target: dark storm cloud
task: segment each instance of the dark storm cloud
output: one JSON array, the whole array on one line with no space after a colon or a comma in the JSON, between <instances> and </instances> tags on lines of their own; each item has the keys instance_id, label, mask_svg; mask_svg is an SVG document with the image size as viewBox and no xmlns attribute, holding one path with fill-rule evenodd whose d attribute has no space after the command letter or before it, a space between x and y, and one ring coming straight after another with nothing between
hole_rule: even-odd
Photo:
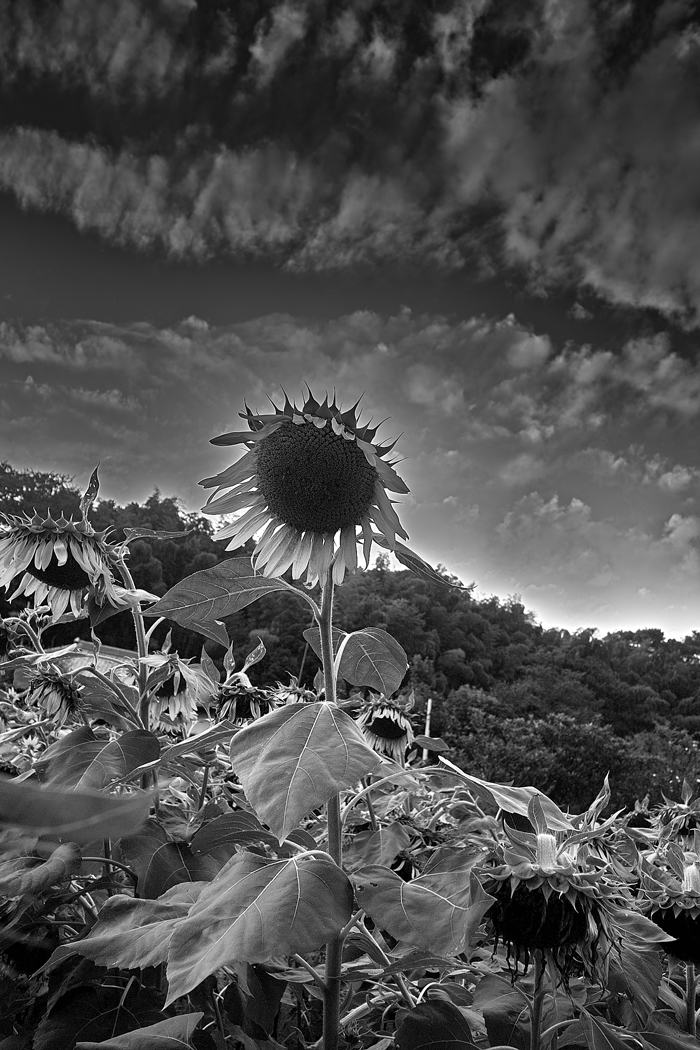
<instances>
[{"instance_id":1,"label":"dark storm cloud","mask_svg":"<svg viewBox=\"0 0 700 1050\"><path fill-rule=\"evenodd\" d=\"M653 307L691 326L700 305L698 153L700 27L685 0L609 4L594 0L471 0L364 0L329 5L317 0L279 0L265 4L228 0L108 0L62 0L52 5L15 0L0 11L1 86L0 183L27 207L59 211L114 243L200 261L218 255L268 258L292 270L336 270L364 264L460 269L468 261L489 273L507 266L523 274L542 295L555 285L587 286L613 302Z\"/></svg>"}]
</instances>

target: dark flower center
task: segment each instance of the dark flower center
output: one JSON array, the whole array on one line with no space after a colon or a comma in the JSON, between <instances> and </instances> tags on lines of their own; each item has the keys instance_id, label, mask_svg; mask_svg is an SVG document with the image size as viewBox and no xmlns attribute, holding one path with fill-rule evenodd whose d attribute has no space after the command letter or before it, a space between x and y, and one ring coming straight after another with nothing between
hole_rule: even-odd
<instances>
[{"instance_id":1,"label":"dark flower center","mask_svg":"<svg viewBox=\"0 0 700 1050\"><path fill-rule=\"evenodd\" d=\"M489 891L497 898L487 914L500 940L527 951L538 949L559 949L574 945L586 939L588 926L585 914L577 909L565 898L553 893L547 899L540 887L530 890L521 883L512 894L510 884L507 880Z\"/></svg>"},{"instance_id":2,"label":"dark flower center","mask_svg":"<svg viewBox=\"0 0 700 1050\"><path fill-rule=\"evenodd\" d=\"M379 715L372 718L372 720L368 723L367 728L378 737L387 740L397 740L406 736L406 726L399 723L392 718Z\"/></svg>"},{"instance_id":3,"label":"dark flower center","mask_svg":"<svg viewBox=\"0 0 700 1050\"><path fill-rule=\"evenodd\" d=\"M59 565L55 553L45 569L38 568L33 562L26 568L26 572L50 586L66 590L79 590L91 584L90 578L69 551L67 560L64 565Z\"/></svg>"},{"instance_id":4,"label":"dark flower center","mask_svg":"<svg viewBox=\"0 0 700 1050\"><path fill-rule=\"evenodd\" d=\"M663 931L677 939L660 946L669 954L684 961L700 965L700 917L685 910L676 916L671 908L666 909L658 909L649 916Z\"/></svg>"},{"instance_id":5,"label":"dark flower center","mask_svg":"<svg viewBox=\"0 0 700 1050\"><path fill-rule=\"evenodd\" d=\"M354 441L349 441L334 433L329 422L321 430L311 423L297 425L289 421L259 444L257 456L258 486L272 514L288 525L300 530L333 533L345 527L360 524L372 502L377 474Z\"/></svg>"}]
</instances>

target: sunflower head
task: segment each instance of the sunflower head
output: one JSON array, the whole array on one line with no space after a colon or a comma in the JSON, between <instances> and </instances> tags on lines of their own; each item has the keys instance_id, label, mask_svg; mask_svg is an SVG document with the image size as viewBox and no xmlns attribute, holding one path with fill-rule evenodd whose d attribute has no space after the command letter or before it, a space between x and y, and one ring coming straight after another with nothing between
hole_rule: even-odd
<instances>
[{"instance_id":1,"label":"sunflower head","mask_svg":"<svg viewBox=\"0 0 700 1050\"><path fill-rule=\"evenodd\" d=\"M76 686L58 668L49 666L34 669L29 673L28 702L36 704L42 708L46 716L54 721L60 726L64 725L67 720L75 716L79 709L80 694Z\"/></svg>"},{"instance_id":2,"label":"sunflower head","mask_svg":"<svg viewBox=\"0 0 700 1050\"><path fill-rule=\"evenodd\" d=\"M312 703L316 701L317 697L315 693L300 686L296 676L290 675L290 683L286 686L278 682L275 688L272 690L271 695L275 702L281 705L310 702Z\"/></svg>"},{"instance_id":3,"label":"sunflower head","mask_svg":"<svg viewBox=\"0 0 700 1050\"><path fill-rule=\"evenodd\" d=\"M374 539L394 550L397 536L407 538L386 490L405 494L408 490L387 458L395 443L383 445L374 441L378 427L360 426L356 412L359 402L345 412L327 397L321 404L309 393L300 407L286 398L281 408L273 403L274 413L253 413L246 405L247 432L232 432L212 440L213 445L245 444L247 451L233 466L200 483L207 488L215 488L203 511L208 514L244 513L218 533L216 539L229 539L228 550L234 550L259 533L252 561L267 576L279 576L291 567L295 579L305 574L307 585L314 585L332 566L335 583L342 582L345 572L357 569L357 543L362 543L366 566Z\"/></svg>"},{"instance_id":4,"label":"sunflower head","mask_svg":"<svg viewBox=\"0 0 700 1050\"><path fill-rule=\"evenodd\" d=\"M683 850L678 842L669 842L649 858L642 859L640 895L643 910L653 922L674 939L662 946L668 954L684 961L700 965L700 831L694 831L693 850Z\"/></svg>"},{"instance_id":5,"label":"sunflower head","mask_svg":"<svg viewBox=\"0 0 700 1050\"><path fill-rule=\"evenodd\" d=\"M584 832L571 836L550 830L539 797L535 795L529 805L529 817L535 833L518 831L504 824L504 838L490 854L489 863L479 872L486 891L496 899L486 914L487 926L495 936L495 944L502 943L506 946L508 965L513 964L514 980L521 964L526 972L533 952L542 951L552 962L567 984L577 966L594 979L604 979L608 955L617 938L611 917L618 890L605 877L605 868L577 845Z\"/></svg>"},{"instance_id":6,"label":"sunflower head","mask_svg":"<svg viewBox=\"0 0 700 1050\"><path fill-rule=\"evenodd\" d=\"M81 615L85 595L90 592L99 605L107 600L116 605L120 604L110 566L111 547L105 540L105 532L96 532L85 517L75 521L62 516L54 519L49 512L45 518L35 513L32 517L0 514L0 586L7 588L20 577L10 600L22 595L33 598L34 606L49 605L54 621L68 609L76 616Z\"/></svg>"},{"instance_id":7,"label":"sunflower head","mask_svg":"<svg viewBox=\"0 0 700 1050\"><path fill-rule=\"evenodd\" d=\"M358 716L356 720L369 746L379 754L385 755L402 765L404 764L406 751L413 743L414 733L411 723L402 704L382 696L367 704Z\"/></svg>"}]
</instances>

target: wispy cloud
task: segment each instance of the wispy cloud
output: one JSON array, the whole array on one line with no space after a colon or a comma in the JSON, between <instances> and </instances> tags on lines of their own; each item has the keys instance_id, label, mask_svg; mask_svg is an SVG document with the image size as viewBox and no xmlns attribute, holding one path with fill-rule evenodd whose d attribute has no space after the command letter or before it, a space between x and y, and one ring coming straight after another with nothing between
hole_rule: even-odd
<instances>
[{"instance_id":1,"label":"wispy cloud","mask_svg":"<svg viewBox=\"0 0 700 1050\"><path fill-rule=\"evenodd\" d=\"M476 261L487 270L508 261L542 293L560 284L589 288L613 302L654 307L685 325L697 325L700 302L700 231L697 182L700 103L693 79L700 39L690 4L664 0L649 17L636 5L602 8L591 0L527 1L514 8L491 2L426 4L420 19L392 17L377 4L339 6L335 9L283 0L255 13L236 4L155 3L146 9L132 0L61 1L50 6L31 3L5 6L0 14L2 81L8 102L0 146L0 187L15 194L25 207L58 211L116 244L201 260L218 254L265 257L294 270L330 270L387 263L454 270Z\"/></svg>"},{"instance_id":2,"label":"wispy cloud","mask_svg":"<svg viewBox=\"0 0 700 1050\"><path fill-rule=\"evenodd\" d=\"M402 515L416 549L487 591L518 592L546 621L570 627L648 615L637 594L643 587L661 611L675 602L700 612L697 588L700 508L700 453L697 447L697 414L675 390L693 390L699 367L678 361L666 341L631 342L616 356L601 348L567 346L560 350L512 319L454 321L438 315L416 315L406 308L390 317L363 310L325 322L275 313L244 323L217 328L193 316L170 328L74 322L24 328L4 327L0 344L0 444L13 463L88 477L96 459L101 459L103 492L118 499L144 498L155 487L181 496L192 509L202 505L196 481L225 465L231 453L208 445L212 435L243 426L236 413L286 391L297 397L305 379L315 391L334 390L347 405L364 393L364 419L390 417L380 432L388 439L402 435L396 450L405 458L400 469L412 491L403 501Z\"/></svg>"}]
</instances>

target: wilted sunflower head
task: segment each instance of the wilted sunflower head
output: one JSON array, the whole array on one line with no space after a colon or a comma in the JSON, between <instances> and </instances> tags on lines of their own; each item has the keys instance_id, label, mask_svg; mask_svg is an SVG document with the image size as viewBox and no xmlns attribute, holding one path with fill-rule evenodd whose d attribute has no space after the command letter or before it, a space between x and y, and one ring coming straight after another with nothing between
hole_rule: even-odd
<instances>
[{"instance_id":1,"label":"wilted sunflower head","mask_svg":"<svg viewBox=\"0 0 700 1050\"><path fill-rule=\"evenodd\" d=\"M515 976L521 963L526 971L532 955L539 950L549 957L566 984L577 966L592 979L605 980L609 953L622 937L615 925L620 903L630 904L626 887L618 883L611 867L579 847L587 836L596 837L597 829L570 833L550 830L539 795L534 795L527 812L535 833L519 831L504 824L504 838L490 855L488 865L478 871L485 890L496 899L486 914L487 926L495 936L496 947L500 941L506 946L509 967L513 961Z\"/></svg>"},{"instance_id":2,"label":"wilted sunflower head","mask_svg":"<svg viewBox=\"0 0 700 1050\"><path fill-rule=\"evenodd\" d=\"M34 669L29 673L28 700L42 708L48 718L54 720L60 727L78 712L80 696L78 688L73 684L70 678L66 676L57 668L49 665Z\"/></svg>"},{"instance_id":3,"label":"wilted sunflower head","mask_svg":"<svg viewBox=\"0 0 700 1050\"><path fill-rule=\"evenodd\" d=\"M667 953L686 962L700 965L700 831L695 830L693 838L693 850L686 851L676 842L670 842L654 853L652 858L643 858L641 868L640 900L642 909L657 926L674 939L662 946Z\"/></svg>"},{"instance_id":4,"label":"wilted sunflower head","mask_svg":"<svg viewBox=\"0 0 700 1050\"><path fill-rule=\"evenodd\" d=\"M402 704L382 696L366 705L356 720L369 746L376 752L387 756L400 764L404 764L406 751L414 741L413 728Z\"/></svg>"},{"instance_id":5,"label":"wilted sunflower head","mask_svg":"<svg viewBox=\"0 0 700 1050\"><path fill-rule=\"evenodd\" d=\"M373 539L394 550L397 536L407 538L386 490L405 494L409 490L386 458L395 444L381 445L374 441L378 427L360 426L356 414L357 404L345 411L326 397L322 405L309 393L300 408L285 396L284 406L269 414L254 413L248 408L240 415L247 420L249 431L228 433L211 441L217 445L245 444L249 451L231 467L199 484L216 489L203 509L206 514L229 514L245 511L235 522L224 527L215 538L229 539L228 550L236 549L260 532L252 562L267 576L279 576L291 567L295 579L305 574L308 586L323 578L332 564L334 582L342 582L346 570L354 573L357 567L357 544L361 541L367 566Z\"/></svg>"},{"instance_id":6,"label":"wilted sunflower head","mask_svg":"<svg viewBox=\"0 0 700 1050\"><path fill-rule=\"evenodd\" d=\"M271 696L277 704L284 705L297 703L314 702L318 699L315 693L300 686L296 676L290 675L290 682L287 686L279 682L271 692Z\"/></svg>"},{"instance_id":7,"label":"wilted sunflower head","mask_svg":"<svg viewBox=\"0 0 700 1050\"><path fill-rule=\"evenodd\" d=\"M32 517L0 514L0 586L6 588L21 574L19 582L9 600L22 595L33 598L35 607L48 603L55 621L69 608L77 617L81 614L84 598L89 590L99 605L106 600L115 605L123 603L114 584L110 564L111 547L105 540L105 532L96 532L84 516L77 522L62 516L54 520L49 512L45 518L36 513Z\"/></svg>"}]
</instances>

